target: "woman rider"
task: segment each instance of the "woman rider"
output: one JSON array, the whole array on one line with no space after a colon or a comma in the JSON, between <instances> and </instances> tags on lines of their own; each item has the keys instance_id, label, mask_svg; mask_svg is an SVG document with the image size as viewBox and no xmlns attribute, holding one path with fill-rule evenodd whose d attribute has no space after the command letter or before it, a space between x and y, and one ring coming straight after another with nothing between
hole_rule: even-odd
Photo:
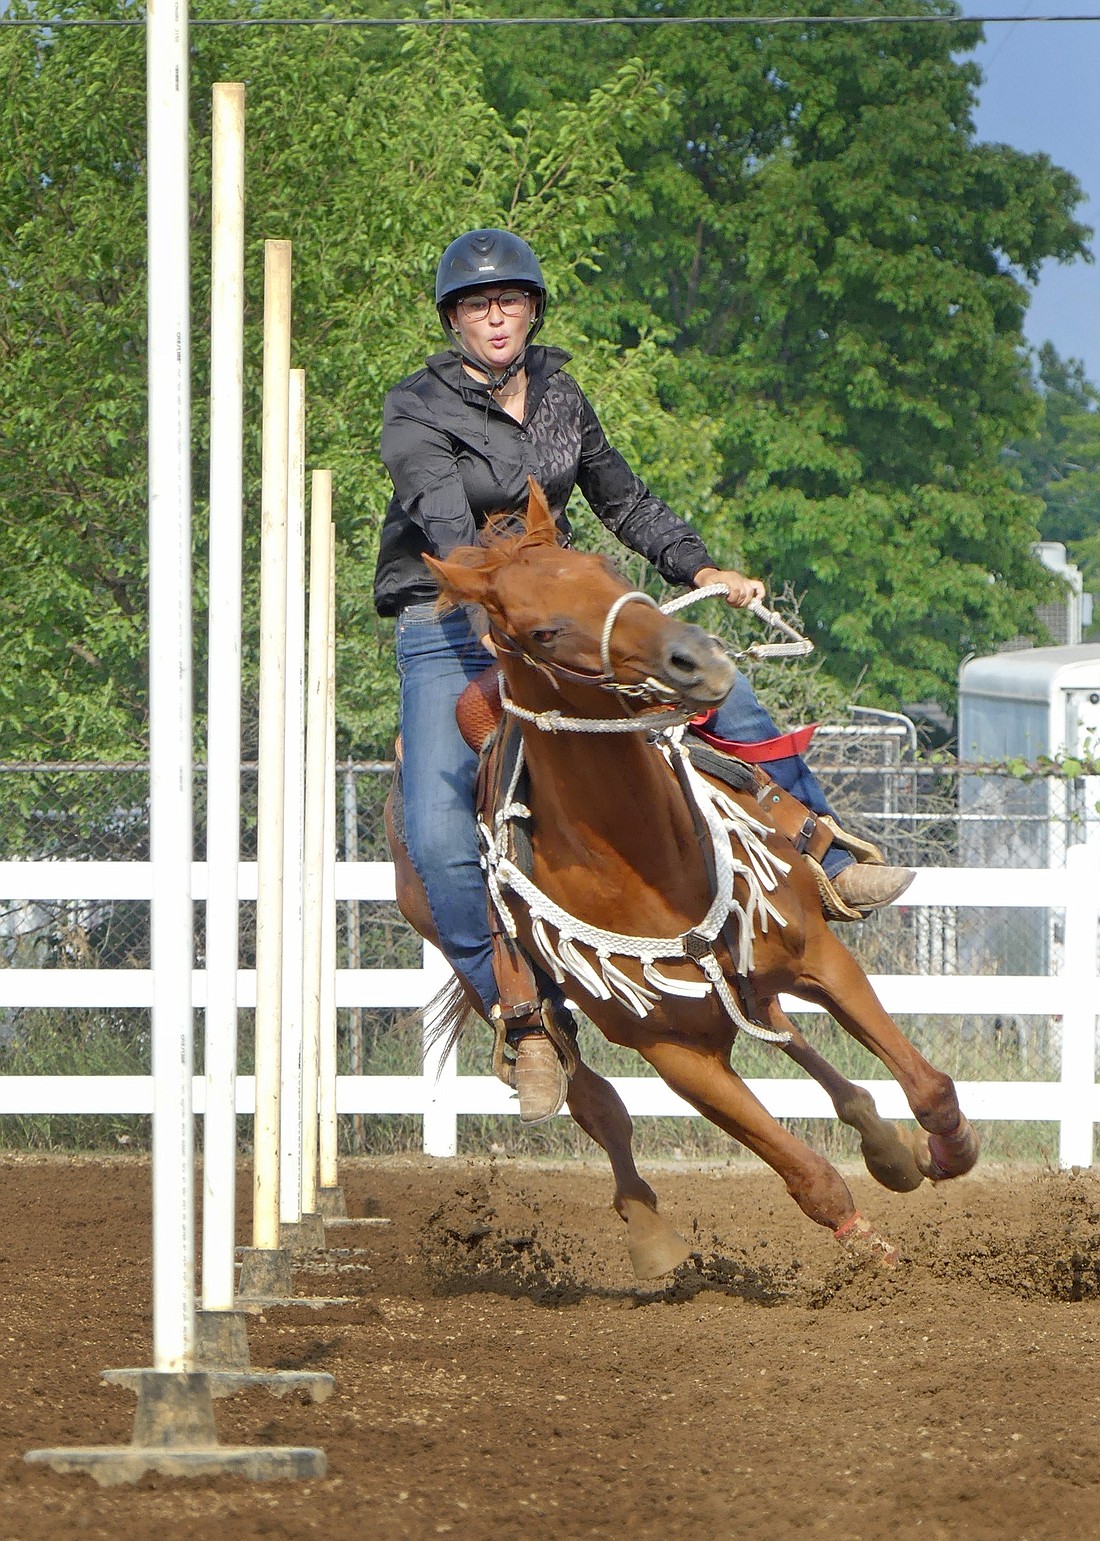
<instances>
[{"instance_id":1,"label":"woman rider","mask_svg":"<svg viewBox=\"0 0 1100 1541\"><path fill-rule=\"evenodd\" d=\"M719 566L698 534L645 486L608 442L594 411L565 366L568 353L532 343L544 320L548 290L530 245L511 232L484 228L461 235L445 250L436 274L436 307L450 348L389 391L385 403L380 453L395 487L383 525L375 582L378 614L397 617L405 827L409 856L425 887L443 954L481 1000L486 1018L497 997L474 807L475 756L459 734L453 709L463 688L491 662L491 655L462 608L437 614L435 584L421 557L446 557L456 547L473 544L488 513L526 507L528 475L542 485L566 541L570 530L564 509L577 485L597 516L627 547L645 556L670 585L726 584L729 604L740 608L765 595L763 582ZM521 1117L528 1124L550 1116L562 1105L566 1087L554 1047L544 1033L528 1032L514 1044ZM862 913L895 899L912 878L907 870L860 864L836 844L824 854L824 870L844 904ZM775 738L779 731L741 673L711 727L716 734L746 744ZM772 778L815 813L830 812L823 790L800 756L763 762Z\"/></svg>"}]
</instances>

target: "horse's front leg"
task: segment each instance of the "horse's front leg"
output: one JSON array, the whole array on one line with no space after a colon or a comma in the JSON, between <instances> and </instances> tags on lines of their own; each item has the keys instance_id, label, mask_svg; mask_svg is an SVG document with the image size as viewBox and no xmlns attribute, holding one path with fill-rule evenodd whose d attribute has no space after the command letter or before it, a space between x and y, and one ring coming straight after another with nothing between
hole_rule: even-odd
<instances>
[{"instance_id":1,"label":"horse's front leg","mask_svg":"<svg viewBox=\"0 0 1100 1541\"><path fill-rule=\"evenodd\" d=\"M775 1031L789 1033L789 1041L780 1046L783 1052L811 1076L827 1092L840 1121L858 1133L864 1162L869 1172L880 1184L895 1192L914 1191L924 1180L925 1174L917 1164L911 1142L906 1139L893 1121L884 1119L878 1112L873 1097L866 1089L855 1085L825 1059L807 1040L774 998L763 1004L769 1026Z\"/></svg>"},{"instance_id":2,"label":"horse's front leg","mask_svg":"<svg viewBox=\"0 0 1100 1541\"><path fill-rule=\"evenodd\" d=\"M644 1279L654 1278L672 1271L691 1255L691 1247L663 1215L658 1214L656 1195L636 1170L632 1149L633 1124L621 1099L610 1083L581 1061L571 1080L566 1103L574 1120L608 1155L615 1179L614 1207L627 1226L628 1251L636 1277Z\"/></svg>"},{"instance_id":3,"label":"horse's front leg","mask_svg":"<svg viewBox=\"0 0 1100 1541\"><path fill-rule=\"evenodd\" d=\"M935 1181L961 1176L972 1168L979 1154L979 1138L960 1109L952 1077L934 1068L905 1037L878 1000L860 964L825 925L821 936L806 946L801 977L793 987L796 993L825 1007L843 1027L892 1070L922 1131L912 1135L914 1161L924 1175Z\"/></svg>"},{"instance_id":4,"label":"horse's front leg","mask_svg":"<svg viewBox=\"0 0 1100 1541\"><path fill-rule=\"evenodd\" d=\"M706 1117L764 1160L783 1180L791 1196L809 1218L831 1230L842 1243L859 1256L878 1263L894 1264L897 1253L858 1212L846 1183L832 1165L784 1127L763 1106L719 1050L696 1048L673 1042L653 1041L637 1047L670 1087Z\"/></svg>"}]
</instances>

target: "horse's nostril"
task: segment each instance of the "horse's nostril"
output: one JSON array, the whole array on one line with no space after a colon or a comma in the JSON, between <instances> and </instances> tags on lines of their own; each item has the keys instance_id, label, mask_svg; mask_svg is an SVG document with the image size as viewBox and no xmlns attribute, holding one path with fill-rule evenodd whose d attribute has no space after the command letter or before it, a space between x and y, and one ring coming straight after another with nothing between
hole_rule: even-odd
<instances>
[{"instance_id":1,"label":"horse's nostril","mask_svg":"<svg viewBox=\"0 0 1100 1541\"><path fill-rule=\"evenodd\" d=\"M673 649L667 656L666 663L669 671L686 681L692 681L698 678L700 671L700 663L697 656L687 651Z\"/></svg>"}]
</instances>

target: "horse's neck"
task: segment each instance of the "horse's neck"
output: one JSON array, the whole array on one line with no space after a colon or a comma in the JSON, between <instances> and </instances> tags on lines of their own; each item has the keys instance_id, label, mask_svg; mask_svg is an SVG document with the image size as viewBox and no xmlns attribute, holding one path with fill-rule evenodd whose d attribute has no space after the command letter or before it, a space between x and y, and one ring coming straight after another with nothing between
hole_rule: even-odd
<instances>
[{"instance_id":1,"label":"horse's neck","mask_svg":"<svg viewBox=\"0 0 1100 1541\"><path fill-rule=\"evenodd\" d=\"M691 875L684 869L699 864L699 852L690 808L662 756L642 732L604 734L585 732L549 733L525 723L523 729L537 844L553 843L559 863L568 864L571 855L586 862L595 856L605 863L621 862L630 871L633 882L648 881L667 891L671 876L676 887ZM556 706L568 716L572 709L549 697L552 693L528 686L523 704L540 711ZM609 718L618 715L613 699L595 690L588 711ZM670 858L674 862L675 877L670 874Z\"/></svg>"}]
</instances>

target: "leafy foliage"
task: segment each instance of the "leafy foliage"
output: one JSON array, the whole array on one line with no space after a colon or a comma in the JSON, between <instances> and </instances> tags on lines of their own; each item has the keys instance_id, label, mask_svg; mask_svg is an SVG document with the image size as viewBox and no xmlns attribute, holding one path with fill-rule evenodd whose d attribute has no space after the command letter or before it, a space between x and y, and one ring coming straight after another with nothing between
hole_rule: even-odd
<instances>
[{"instance_id":1,"label":"leafy foliage","mask_svg":"<svg viewBox=\"0 0 1100 1541\"><path fill-rule=\"evenodd\" d=\"M742 563L795 592L839 692L863 687L886 702L952 692L958 656L1026 630L1049 581L1030 555L1040 507L1001 450L1031 433L1037 408L1019 346L1027 289L1042 260L1079 255L1086 232L1072 219L1077 184L1043 158L975 142L971 118L976 71L951 53L976 41L977 29L801 26L785 28L381 31L196 27L192 32L193 310L195 329L197 692L201 708L205 525L210 87L219 78L247 81L246 552L246 694L254 704L263 238L294 241L296 363L308 371L310 464L333 467L339 537L340 753L385 753L396 719L389 628L374 617L369 584L388 483L376 453L383 393L438 345L431 291L436 256L456 231L483 223L512 226L534 241L554 295L547 338L576 351L576 371L624 453L671 504L699 524L720 559ZM141 754L146 730L144 63L142 29L8 31L0 33L4 162L0 180L0 529L0 755L103 758ZM298 13L298 0L196 0L194 17ZM68 0L69 15L130 16L129 0ZM638 0L571 0L579 14L636 11ZM381 0L348 0L343 13L382 14ZM11 16L45 15L37 0L12 0ZM560 12L560 0L531 0L530 9ZM944 0L904 0L915 15Z\"/></svg>"},{"instance_id":2,"label":"leafy foliage","mask_svg":"<svg viewBox=\"0 0 1100 1541\"><path fill-rule=\"evenodd\" d=\"M1061 359L1049 342L1038 351L1037 384L1042 407L1037 434L1012 448L1026 489L1044 502L1041 529L1045 539L1065 542L1082 564L1087 584L1100 587L1100 411L1100 393L1086 378L1080 361Z\"/></svg>"},{"instance_id":3,"label":"leafy foliage","mask_svg":"<svg viewBox=\"0 0 1100 1541\"><path fill-rule=\"evenodd\" d=\"M1040 512L999 457L1004 444L1031 431L1035 406L1020 348L1027 284L1045 258L1072 260L1088 234L1071 216L1080 193L1072 178L1043 157L976 142L971 118L978 72L954 53L978 41L978 28L805 26L608 30L597 47L563 38L530 71L509 31L479 41L498 102L510 109L575 90L633 49L658 73L667 116L643 126L626 151L633 175L630 205L607 245L590 291L614 337L626 341L648 306L670 330L678 390L692 389L719 426L722 498L703 522L716 547L728 542L776 586L786 580L803 596L803 613L837 677L850 684L865 675L872 694L885 701L952 696L958 657L1034 628L1034 610L1050 583L1030 553ZM711 0L703 5L659 4L661 14L749 9ZM906 0L904 14L940 13L940 0ZM646 10L623 0L611 12Z\"/></svg>"},{"instance_id":4,"label":"leafy foliage","mask_svg":"<svg viewBox=\"0 0 1100 1541\"><path fill-rule=\"evenodd\" d=\"M583 99L507 124L480 95L478 65L461 33L398 32L383 52L368 33L198 29L192 33L194 409L196 499L204 490L206 442L210 90L218 78L247 81L246 548L246 689L255 694L263 238L294 241L295 363L307 369L310 464L333 467L340 548L340 723L344 748L367 753L387 748L396 718L389 629L372 614L370 580L388 482L376 454L382 396L439 345L431 296L437 254L460 227L516 223L540 245L556 295L577 289L581 258L610 227L624 191L625 168L616 146L628 120L654 104L653 84L638 62L626 61ZM8 559L0 576L0 753L30 756L107 757L140 752L145 730L145 398L144 63L139 30L0 35L5 137L18 151L7 163L0 212L0 250L6 282L0 295L0 505ZM654 446L685 487L707 473L657 400L647 370L615 348L594 346L585 360L589 382L608 380L611 410L632 420L641 450ZM251 0L201 0L192 14L256 13ZM71 12L121 15L127 0L73 0ZM196 599L204 595L203 509L196 519ZM586 339L564 310L554 340L580 346ZM201 699L204 671L200 607L196 679ZM298 6L271 0L267 12L296 13ZM34 14L25 0L11 14Z\"/></svg>"}]
</instances>

